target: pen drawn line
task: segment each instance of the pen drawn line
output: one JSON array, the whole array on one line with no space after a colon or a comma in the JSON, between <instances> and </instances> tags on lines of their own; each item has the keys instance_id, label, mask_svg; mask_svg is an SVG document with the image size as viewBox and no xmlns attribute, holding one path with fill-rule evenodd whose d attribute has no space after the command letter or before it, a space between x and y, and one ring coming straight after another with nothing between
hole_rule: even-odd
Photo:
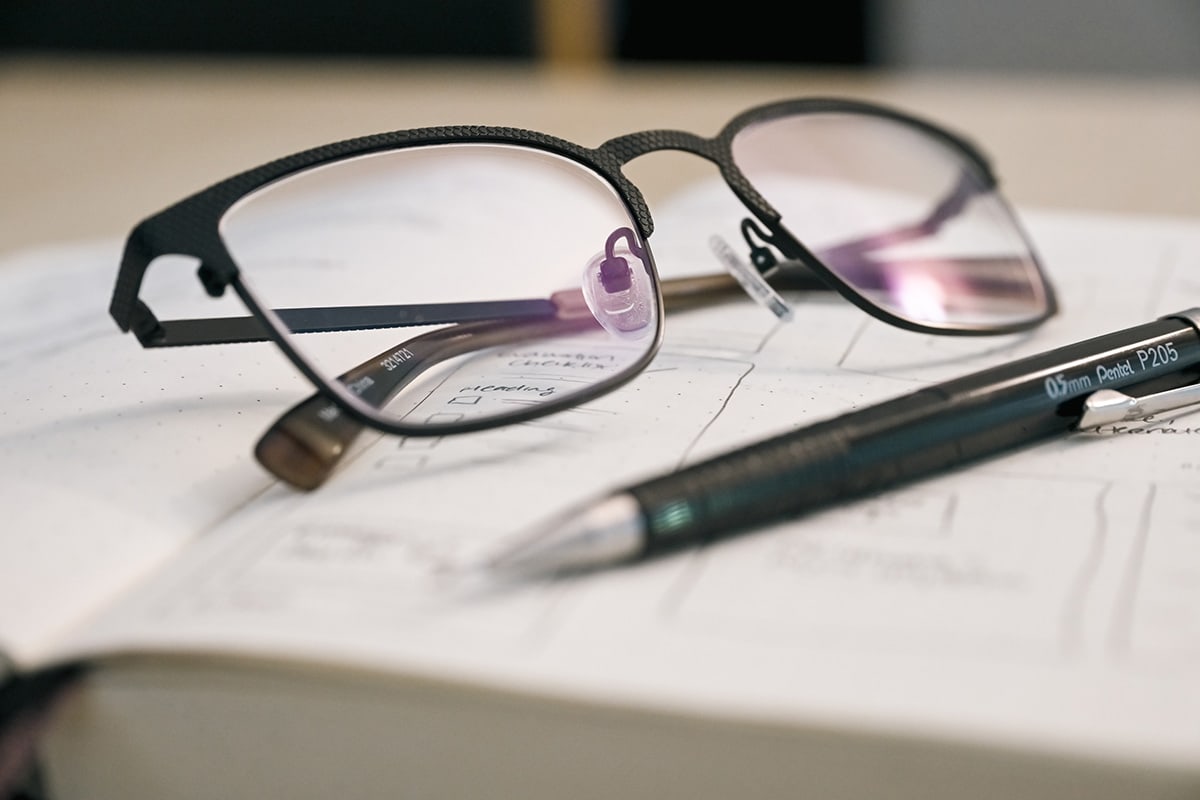
<instances>
[{"instance_id":1,"label":"pen drawn line","mask_svg":"<svg viewBox=\"0 0 1200 800\"><path fill-rule=\"evenodd\" d=\"M168 586L161 586L148 598L146 615L152 618L168 618L174 616L203 613L204 607L213 596L210 587L219 583L223 587L236 586L247 574L252 572L281 538L289 534L287 529L276 529L268 534L236 539L230 546L223 547L209 558L202 559L187 568ZM231 509L206 530L205 534L211 533L264 495L279 482L273 482L250 498ZM228 602L224 587L217 592L223 599L219 602Z\"/></svg>"},{"instance_id":2,"label":"pen drawn line","mask_svg":"<svg viewBox=\"0 0 1200 800\"><path fill-rule=\"evenodd\" d=\"M950 498L943 511L940 527L939 536L942 538L948 538L953 535L955 524L955 518L957 513L959 502L959 496L956 492Z\"/></svg>"},{"instance_id":3,"label":"pen drawn line","mask_svg":"<svg viewBox=\"0 0 1200 800\"><path fill-rule=\"evenodd\" d=\"M1134 610L1150 529L1151 512L1156 496L1157 485L1151 483L1139 518L1138 529L1127 567L1118 592L1109 638L1109 651L1113 658L1127 658L1130 653Z\"/></svg>"},{"instance_id":4,"label":"pen drawn line","mask_svg":"<svg viewBox=\"0 0 1200 800\"><path fill-rule=\"evenodd\" d=\"M724 398L719 409L714 413L685 447L676 462L675 469L680 469L687 461L692 451L705 434L727 409L729 404L747 376L753 371L755 363L748 363L745 370L740 374Z\"/></svg>"},{"instance_id":5,"label":"pen drawn line","mask_svg":"<svg viewBox=\"0 0 1200 800\"><path fill-rule=\"evenodd\" d=\"M577 405L564 410L564 414L559 416L564 419L570 416L614 417L619 416L621 412L613 409L600 407L595 405ZM553 416L531 420L520 424L524 426L535 427L542 426L552 428L557 419Z\"/></svg>"},{"instance_id":6,"label":"pen drawn line","mask_svg":"<svg viewBox=\"0 0 1200 800\"><path fill-rule=\"evenodd\" d=\"M777 322L762 336L758 344L754 350L754 354L761 354L766 346L779 332L786 323L782 322Z\"/></svg>"},{"instance_id":7,"label":"pen drawn line","mask_svg":"<svg viewBox=\"0 0 1200 800\"><path fill-rule=\"evenodd\" d=\"M692 593L702 574L708 557L709 545L703 545L686 554L677 553L672 556L682 558L686 557L686 561L674 580L670 581L663 596L659 611L661 619L665 621L678 617L685 598Z\"/></svg>"},{"instance_id":8,"label":"pen drawn line","mask_svg":"<svg viewBox=\"0 0 1200 800\"><path fill-rule=\"evenodd\" d=\"M844 364L849 358L852 352L870 324L870 317L861 322L857 329L852 336L836 365L839 369L844 368Z\"/></svg>"},{"instance_id":9,"label":"pen drawn line","mask_svg":"<svg viewBox=\"0 0 1200 800\"><path fill-rule=\"evenodd\" d=\"M1070 584L1062 610L1060 636L1062 654L1067 658L1079 653L1083 639L1083 621L1085 602L1099 570L1108 535L1108 518L1105 512L1105 501L1112 487L1111 482L1106 484L1096 498L1093 507L1097 523L1095 532L1091 539L1091 545L1085 554L1073 579Z\"/></svg>"},{"instance_id":10,"label":"pen drawn line","mask_svg":"<svg viewBox=\"0 0 1200 800\"><path fill-rule=\"evenodd\" d=\"M746 363L748 357L754 354L743 350L735 351L729 350L717 352L710 350L702 352L674 348L662 350L661 357L683 361L713 362L718 364L731 363ZM685 367L674 365L656 365L643 370L642 375L667 372L680 371ZM762 339L757 347L755 352L759 351L769 341L770 335Z\"/></svg>"},{"instance_id":11,"label":"pen drawn line","mask_svg":"<svg viewBox=\"0 0 1200 800\"><path fill-rule=\"evenodd\" d=\"M672 352L671 355L676 358L699 362L705 365L710 364L750 364L754 362L748 361L744 353L733 353L726 355L720 355L709 353L699 355L692 353L682 353ZM647 369L642 374L682 371L685 367L675 366L663 367L653 370Z\"/></svg>"},{"instance_id":12,"label":"pen drawn line","mask_svg":"<svg viewBox=\"0 0 1200 800\"><path fill-rule=\"evenodd\" d=\"M226 587L237 584L256 567L280 536L277 532L273 537L251 537L237 541L232 546L223 548L212 557L195 564L168 587L160 587L158 596L147 606L149 617L166 617L193 614L207 603L211 595L210 587L216 584ZM211 532L259 499L269 490L270 486L227 512L205 532ZM224 588L219 593L224 596Z\"/></svg>"},{"instance_id":13,"label":"pen drawn line","mask_svg":"<svg viewBox=\"0 0 1200 800\"><path fill-rule=\"evenodd\" d=\"M564 577L552 581L534 590L539 598L534 612L518 638L523 647L531 651L545 650L553 641L558 633L563 629L565 616L570 613L569 600L576 595L571 593L572 583Z\"/></svg>"}]
</instances>

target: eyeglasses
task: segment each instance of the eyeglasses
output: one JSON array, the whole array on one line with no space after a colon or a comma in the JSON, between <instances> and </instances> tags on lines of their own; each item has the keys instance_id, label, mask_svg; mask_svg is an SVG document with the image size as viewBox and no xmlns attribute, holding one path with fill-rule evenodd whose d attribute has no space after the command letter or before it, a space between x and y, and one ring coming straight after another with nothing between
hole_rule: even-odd
<instances>
[{"instance_id":1,"label":"eyeglasses","mask_svg":"<svg viewBox=\"0 0 1200 800\"><path fill-rule=\"evenodd\" d=\"M224 180L139 223L127 240L110 309L116 323L147 347L273 341L318 390L272 426L255 450L264 467L298 488L320 485L363 425L398 435L448 435L525 421L589 401L632 380L661 346L664 312L727 300L743 286L780 311L787 291L834 291L877 318L907 330L944 334L1000 334L1032 328L1057 311L1052 288L984 157L971 144L936 125L888 107L840 99L801 99L773 103L741 113L711 139L680 131L652 130L616 137L593 149L520 129L465 126L417 129L357 138L295 154ZM621 170L638 156L661 150L685 151L713 162L747 214L740 224L749 264L723 243L717 255L736 272L660 280L649 243L654 223L642 195ZM148 266L168 254L191 257L207 295L220 298L230 288L250 315L159 319L141 296Z\"/></svg>"}]
</instances>

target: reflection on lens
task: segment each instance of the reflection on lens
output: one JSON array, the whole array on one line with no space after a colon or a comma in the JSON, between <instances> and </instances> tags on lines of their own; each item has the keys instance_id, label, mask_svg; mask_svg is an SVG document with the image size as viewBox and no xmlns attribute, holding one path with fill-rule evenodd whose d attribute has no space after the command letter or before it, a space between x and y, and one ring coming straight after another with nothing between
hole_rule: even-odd
<instances>
[{"instance_id":1,"label":"reflection on lens","mask_svg":"<svg viewBox=\"0 0 1200 800\"><path fill-rule=\"evenodd\" d=\"M322 375L339 383L389 421L430 429L450 428L503 417L528 415L532 407L566 405L620 383L642 368L657 346L661 327L657 282L649 254L634 232L637 227L622 199L604 179L575 162L544 151L510 145L460 144L409 148L358 157L294 175L247 196L222 219L221 234L246 283L261 303L274 310L293 348ZM608 252L628 268L627 283L641 292L637 335L614 335L596 319L583 296L585 269Z\"/></svg>"},{"instance_id":2,"label":"reflection on lens","mask_svg":"<svg viewBox=\"0 0 1200 800\"><path fill-rule=\"evenodd\" d=\"M847 112L789 115L749 125L736 135L732 144L734 161L764 198L780 213L783 226L830 270L860 296L887 313L913 323L944 329L980 329L1014 327L1035 323L1052 311L1052 298L1031 247L1005 202L961 152L925 131L890 118Z\"/></svg>"}]
</instances>

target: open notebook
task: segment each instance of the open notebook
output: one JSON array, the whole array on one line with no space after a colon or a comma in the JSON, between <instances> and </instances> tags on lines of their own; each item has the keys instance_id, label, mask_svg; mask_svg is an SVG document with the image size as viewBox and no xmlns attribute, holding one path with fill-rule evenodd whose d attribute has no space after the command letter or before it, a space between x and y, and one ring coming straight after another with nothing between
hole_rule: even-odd
<instances>
[{"instance_id":1,"label":"open notebook","mask_svg":"<svg viewBox=\"0 0 1200 800\"><path fill-rule=\"evenodd\" d=\"M444 571L562 508L620 484L929 383L1200 304L1200 222L1031 212L1024 217L1061 295L1064 311L1034 334L978 339L934 337L893 330L834 297L796 300L794 321L782 322L748 300L668 318L665 347L648 372L620 391L575 411L496 431L433 440L369 436L326 487L304 495L277 484L252 461L251 446L271 421L308 391L269 344L144 351L105 315L120 243L15 254L0 269L0 468L5 500L0 547L0 648L24 671L83 656L100 665L54 716L42 754L54 798L267 796L324 797L337 793L462 797L701 797L1144 798L1200 795L1200 413L1113 435L1082 434L699 550L582 578L486 591L445 580ZM658 213L653 246L663 274L690 274L718 267L698 230L716 215L714 193L698 188Z\"/></svg>"}]
</instances>

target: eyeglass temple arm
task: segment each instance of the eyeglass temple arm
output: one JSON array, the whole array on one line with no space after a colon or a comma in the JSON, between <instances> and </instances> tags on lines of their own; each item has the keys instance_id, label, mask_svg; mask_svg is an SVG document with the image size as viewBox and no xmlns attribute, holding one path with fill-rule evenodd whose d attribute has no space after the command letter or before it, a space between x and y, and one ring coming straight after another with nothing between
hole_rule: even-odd
<instances>
[{"instance_id":1,"label":"eyeglass temple arm","mask_svg":"<svg viewBox=\"0 0 1200 800\"><path fill-rule=\"evenodd\" d=\"M819 250L819 257L831 263L852 263L860 261L873 252L935 234L948 222L961 213L972 196L980 192L981 187L972 174L964 171L951 191L920 221L877 234L862 237ZM984 184L983 188L990 190L992 186Z\"/></svg>"},{"instance_id":2,"label":"eyeglass temple arm","mask_svg":"<svg viewBox=\"0 0 1200 800\"><path fill-rule=\"evenodd\" d=\"M363 386L358 396L379 408L424 371L457 355L547 335L568 333L597 325L576 289L554 294L555 305L564 308L563 316L543 319L520 319L467 322L422 334L363 363L337 378L348 387ZM296 488L311 490L323 484L364 427L325 395L317 392L288 410L262 435L254 450L256 458L268 471ZM728 273L665 280L660 283L667 312L677 312L707 306L743 291ZM779 288L826 289L816 278L802 273L798 275L781 274L777 280L789 284ZM391 369L380 365L386 360Z\"/></svg>"},{"instance_id":3,"label":"eyeglass temple arm","mask_svg":"<svg viewBox=\"0 0 1200 800\"><path fill-rule=\"evenodd\" d=\"M292 333L349 331L453 323L492 319L533 318L553 318L558 308L548 299L524 299L520 300L426 304L294 308L274 309L273 312ZM157 347L258 342L271 340L263 321L253 316L186 319L158 321L142 302L138 301L141 323L132 327L143 347Z\"/></svg>"},{"instance_id":4,"label":"eyeglass temple arm","mask_svg":"<svg viewBox=\"0 0 1200 800\"><path fill-rule=\"evenodd\" d=\"M466 322L421 334L366 361L337 378L371 406L382 407L392 400L399 392L431 367L460 355L529 338L566 334L598 326L593 316L574 315ZM254 452L258 461L272 473L297 488L312 489L321 484L364 427L321 392L315 393L283 414L259 440Z\"/></svg>"},{"instance_id":5,"label":"eyeglass temple arm","mask_svg":"<svg viewBox=\"0 0 1200 800\"><path fill-rule=\"evenodd\" d=\"M815 250L814 255L822 262L844 276L852 276L856 290L886 288L885 273L874 268L875 252L937 234L945 224L960 214L973 195L991 191L995 184L980 184L964 172L955 187L920 221L897 227L891 230ZM1010 263L1011 256L985 254L976 256L962 255L941 258L925 255L913 255L911 261L926 271L939 265L955 271L961 279L971 281L977 291L984 291L997 299L1009 296L1025 296L1026 283L1012 279L1010 270L996 268ZM810 271L805 258L787 258L776 261L768 250L764 266L760 267L768 277L773 277L773 271ZM910 262L903 255L887 254L887 261L895 268ZM751 230L766 241L779 245L775 238L765 235L752 226ZM759 247L747 235L747 241L753 249Z\"/></svg>"}]
</instances>

